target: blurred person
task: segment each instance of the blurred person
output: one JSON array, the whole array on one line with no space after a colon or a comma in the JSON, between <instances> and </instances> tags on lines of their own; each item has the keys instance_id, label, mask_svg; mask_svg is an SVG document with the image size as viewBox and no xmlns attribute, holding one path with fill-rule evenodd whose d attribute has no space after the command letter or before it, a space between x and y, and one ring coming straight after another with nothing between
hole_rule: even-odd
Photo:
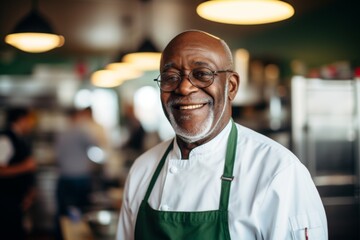
<instances>
[{"instance_id":1,"label":"blurred person","mask_svg":"<svg viewBox=\"0 0 360 240\"><path fill-rule=\"evenodd\" d=\"M90 134L92 138L96 140L98 146L105 151L108 151L110 147L106 132L103 126L98 123L94 120L92 108L88 107L83 109L78 110L79 112L79 119L82 123L81 125L84 130Z\"/></svg>"},{"instance_id":2,"label":"blurred person","mask_svg":"<svg viewBox=\"0 0 360 240\"><path fill-rule=\"evenodd\" d=\"M36 162L33 156L30 142L28 136L34 127L35 123L35 117L33 112L26 108L14 108L8 110L6 114L6 124L5 129L0 131L0 239L12 239L21 240L26 238L27 234L24 224L24 215L33 203L35 192L35 180Z\"/></svg>"},{"instance_id":3,"label":"blurred person","mask_svg":"<svg viewBox=\"0 0 360 240\"><path fill-rule=\"evenodd\" d=\"M80 214L85 211L91 205L90 197L92 190L94 163L89 159L88 150L98 144L91 134L84 127L84 122L82 112L76 109L69 109L66 113L69 123L68 127L63 131L58 133L55 140L55 153L57 166L59 175L56 192L57 205L56 234L57 239L62 239L58 221L59 221L62 216L68 216L75 213Z\"/></svg>"},{"instance_id":4,"label":"blurred person","mask_svg":"<svg viewBox=\"0 0 360 240\"><path fill-rule=\"evenodd\" d=\"M94 181L96 188L100 188L102 191L106 186L107 184L111 184L112 181L117 181L118 175L112 173L117 166L114 166L114 164L118 159L115 152L112 147L109 140L107 133L106 128L95 120L92 108L91 107L87 107L79 110L79 121L81 121L81 126L83 131L87 132L92 139L96 142L96 149L93 151L96 152L96 157L94 154L93 159L97 164L95 177Z\"/></svg>"},{"instance_id":5,"label":"blurred person","mask_svg":"<svg viewBox=\"0 0 360 240\"><path fill-rule=\"evenodd\" d=\"M231 52L225 41L202 31L191 30L181 33L171 40L162 53L160 64L160 75L157 81L161 90L160 96L163 109L176 134L175 138L163 142L152 148L136 159L130 170L124 189L123 203L121 208L117 236L117 240L162 239L220 240L225 239L264 239L269 240L308 239L327 240L327 224L326 215L320 197L308 171L295 155L278 143L252 130L238 124L232 120L232 102L236 96L240 81L238 73L235 73Z\"/></svg>"},{"instance_id":6,"label":"blurred person","mask_svg":"<svg viewBox=\"0 0 360 240\"><path fill-rule=\"evenodd\" d=\"M122 147L123 153L124 151L125 159L124 163L126 169L129 169L134 161L144 150L144 140L146 136L146 133L139 120L136 116L135 113L133 104L129 103L125 105L124 112L124 125L128 133L128 137Z\"/></svg>"}]
</instances>

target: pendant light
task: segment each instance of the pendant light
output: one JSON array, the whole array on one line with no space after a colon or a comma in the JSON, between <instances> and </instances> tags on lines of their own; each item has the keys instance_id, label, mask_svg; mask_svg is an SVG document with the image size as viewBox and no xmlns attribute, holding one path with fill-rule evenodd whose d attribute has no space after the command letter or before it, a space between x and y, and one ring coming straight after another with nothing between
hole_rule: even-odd
<instances>
[{"instance_id":1,"label":"pendant light","mask_svg":"<svg viewBox=\"0 0 360 240\"><path fill-rule=\"evenodd\" d=\"M199 5L196 10L199 16L208 20L222 23L231 24L247 25L258 24L262 24L280 21L287 19L294 15L294 8L288 3L284 1L276 0L211 0L203 2Z\"/></svg>"},{"instance_id":2,"label":"pendant light","mask_svg":"<svg viewBox=\"0 0 360 240\"><path fill-rule=\"evenodd\" d=\"M144 71L158 70L159 69L161 53L160 53L149 39L145 39L138 50L138 51L124 55L123 59L122 57L123 62L129 63L131 64L138 69Z\"/></svg>"},{"instance_id":3,"label":"pendant light","mask_svg":"<svg viewBox=\"0 0 360 240\"><path fill-rule=\"evenodd\" d=\"M106 69L102 70L99 70L91 74L91 82L94 86L98 87L107 88L111 88L116 87L122 84L122 83L126 80L122 78L121 75L111 70Z\"/></svg>"},{"instance_id":4,"label":"pendant light","mask_svg":"<svg viewBox=\"0 0 360 240\"><path fill-rule=\"evenodd\" d=\"M123 62L114 62L116 63L111 63L106 66L105 69L94 72L91 76L91 82L94 86L98 87L109 88L117 87L119 86L126 81L133 79L140 78L143 74L143 72L134 67L132 64Z\"/></svg>"},{"instance_id":5,"label":"pendant light","mask_svg":"<svg viewBox=\"0 0 360 240\"><path fill-rule=\"evenodd\" d=\"M5 37L5 42L23 51L32 53L36 53L45 52L55 48L60 47L64 44L64 37L60 35L55 34L51 26L40 13L37 8L37 0L32 0L32 8L29 14L27 15L15 26L14 31L9 34Z\"/></svg>"}]
</instances>

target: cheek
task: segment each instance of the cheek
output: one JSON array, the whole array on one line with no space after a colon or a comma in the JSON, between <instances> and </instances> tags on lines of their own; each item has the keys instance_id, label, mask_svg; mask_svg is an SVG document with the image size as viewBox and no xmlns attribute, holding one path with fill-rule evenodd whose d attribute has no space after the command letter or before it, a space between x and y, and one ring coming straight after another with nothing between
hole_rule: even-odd
<instances>
[{"instance_id":1,"label":"cheek","mask_svg":"<svg viewBox=\"0 0 360 240\"><path fill-rule=\"evenodd\" d=\"M160 93L160 98L161 102L163 105L166 104L169 98L169 94L167 93Z\"/></svg>"},{"instance_id":2,"label":"cheek","mask_svg":"<svg viewBox=\"0 0 360 240\"><path fill-rule=\"evenodd\" d=\"M171 96L167 93L161 93L160 96L160 98L163 110L167 116L167 114L168 114L166 110L167 110L166 106L167 106L169 100L169 96Z\"/></svg>"},{"instance_id":3,"label":"cheek","mask_svg":"<svg viewBox=\"0 0 360 240\"><path fill-rule=\"evenodd\" d=\"M207 93L213 100L215 105L215 109L217 107L221 107L224 103L227 98L228 93L224 87L225 86L218 85L214 85L214 87L210 89L208 89Z\"/></svg>"},{"instance_id":4,"label":"cheek","mask_svg":"<svg viewBox=\"0 0 360 240\"><path fill-rule=\"evenodd\" d=\"M218 85L217 85L214 91L209 92L208 94L213 98L214 104L213 109L214 107L215 114L222 114L224 108L226 104L226 101L228 101L228 94L226 88L226 87Z\"/></svg>"}]
</instances>

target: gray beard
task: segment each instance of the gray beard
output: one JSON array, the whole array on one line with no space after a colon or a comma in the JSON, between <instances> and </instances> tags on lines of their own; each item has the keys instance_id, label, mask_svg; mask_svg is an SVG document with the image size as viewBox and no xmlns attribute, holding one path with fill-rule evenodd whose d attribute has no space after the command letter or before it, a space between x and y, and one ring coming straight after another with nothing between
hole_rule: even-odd
<instances>
[{"instance_id":1,"label":"gray beard","mask_svg":"<svg viewBox=\"0 0 360 240\"><path fill-rule=\"evenodd\" d=\"M213 124L215 118L215 114L212 107L210 110L210 114L208 118L207 118L202 126L195 129L192 132L186 131L180 127L178 125L175 119L173 114L169 114L169 120L177 136L187 143L192 143L200 140L205 138L211 134L217 127L224 113L227 106L227 100L228 82L226 82L226 84L224 94L224 105L220 116L213 128L212 127L212 122ZM167 109L170 110L171 108L167 106Z\"/></svg>"},{"instance_id":2,"label":"gray beard","mask_svg":"<svg viewBox=\"0 0 360 240\"><path fill-rule=\"evenodd\" d=\"M173 127L176 134L179 137L185 142L188 143L192 143L202 139L209 135L212 131L211 130L212 123L214 119L214 113L211 109L210 116L206 119L205 123L201 126L195 129L191 132L183 130L181 127L179 127L172 114L170 117L170 122Z\"/></svg>"}]
</instances>

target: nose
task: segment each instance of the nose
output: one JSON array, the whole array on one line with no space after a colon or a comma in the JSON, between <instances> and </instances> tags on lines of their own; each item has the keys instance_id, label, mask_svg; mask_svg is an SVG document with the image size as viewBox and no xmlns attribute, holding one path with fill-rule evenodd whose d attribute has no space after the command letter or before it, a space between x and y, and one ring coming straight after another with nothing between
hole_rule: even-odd
<instances>
[{"instance_id":1,"label":"nose","mask_svg":"<svg viewBox=\"0 0 360 240\"><path fill-rule=\"evenodd\" d=\"M187 95L193 92L199 91L198 90L198 88L192 84L192 82L190 80L188 75L182 75L181 78L181 80L178 86L175 90L175 93L183 95Z\"/></svg>"}]
</instances>

